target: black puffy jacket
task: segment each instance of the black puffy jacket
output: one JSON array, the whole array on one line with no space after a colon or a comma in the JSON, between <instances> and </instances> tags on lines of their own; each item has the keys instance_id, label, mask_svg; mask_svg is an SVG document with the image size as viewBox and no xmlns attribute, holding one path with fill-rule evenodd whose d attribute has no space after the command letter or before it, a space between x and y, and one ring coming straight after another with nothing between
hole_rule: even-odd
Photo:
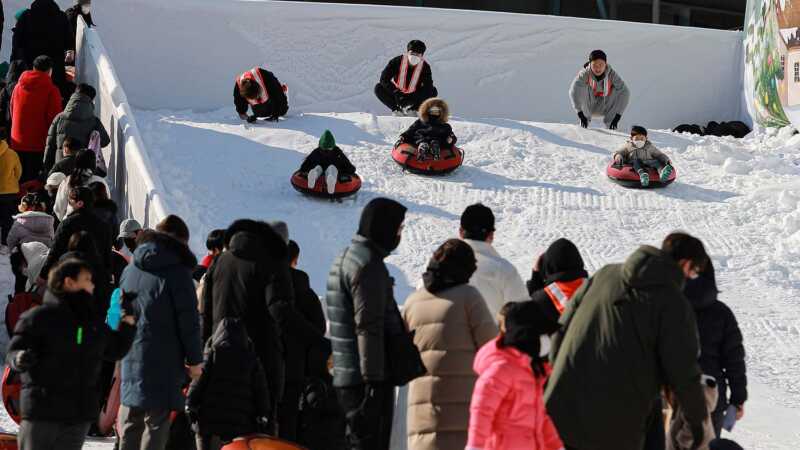
<instances>
[{"instance_id":1,"label":"black puffy jacket","mask_svg":"<svg viewBox=\"0 0 800 450\"><path fill-rule=\"evenodd\" d=\"M29 9L22 13L13 29L13 44L11 60L24 59L28 67L32 67L34 59L41 55L47 55L53 59L53 81L58 87L64 83L64 66L65 52L71 48L70 42L73 38L72 29L66 15L54 0L34 0Z\"/></svg>"},{"instance_id":2,"label":"black puffy jacket","mask_svg":"<svg viewBox=\"0 0 800 450\"><path fill-rule=\"evenodd\" d=\"M100 258L99 262L104 267L111 267L112 232L109 225L98 217L93 208L84 207L69 214L59 225L55 234L53 244L41 272L43 279L46 275L63 254L67 252L69 241L75 232L86 231L93 239Z\"/></svg>"},{"instance_id":3,"label":"black puffy jacket","mask_svg":"<svg viewBox=\"0 0 800 450\"><path fill-rule=\"evenodd\" d=\"M347 157L339 147L334 147L333 149L327 150L318 148L306 157L299 170L306 173L318 165L325 169L332 165L336 166L339 175L350 175L355 174L356 170L355 166L351 163Z\"/></svg>"},{"instance_id":4,"label":"black puffy jacket","mask_svg":"<svg viewBox=\"0 0 800 450\"><path fill-rule=\"evenodd\" d=\"M218 435L224 440L229 440L258 431L256 418L261 417L270 417L272 412L272 404L265 374L252 342L249 338L244 323L238 319L225 318L221 321L205 347L203 375L192 384L188 393L187 408L198 413L200 433L204 435Z\"/></svg>"},{"instance_id":5,"label":"black puffy jacket","mask_svg":"<svg viewBox=\"0 0 800 450\"><path fill-rule=\"evenodd\" d=\"M102 321L97 319L92 308L92 296L86 292L72 293L59 298L49 292L45 294L44 304L23 314L16 326L6 360L17 370L14 362L18 352L25 350L34 352L38 360L33 367L22 373L21 412L22 418L28 420L67 422L93 421L97 419L101 403L100 393L102 360L115 361L125 356L131 346L136 328L122 322L118 331L113 331Z\"/></svg>"},{"instance_id":6,"label":"black puffy jacket","mask_svg":"<svg viewBox=\"0 0 800 450\"><path fill-rule=\"evenodd\" d=\"M712 275L704 274L696 279L687 281L684 292L692 305L696 316L700 340L701 354L699 361L703 373L716 378L720 392L717 411L723 410L728 404L743 405L748 399L745 354L743 338L736 319L731 309L717 298L718 292ZM727 395L730 388L730 396Z\"/></svg>"},{"instance_id":7,"label":"black puffy jacket","mask_svg":"<svg viewBox=\"0 0 800 450\"><path fill-rule=\"evenodd\" d=\"M64 11L71 26L72 38L70 41L71 47L67 50L76 50L77 26L79 16L83 18L86 23L89 27L95 26L91 13L87 14L83 14L81 5L74 5Z\"/></svg>"},{"instance_id":8,"label":"black puffy jacket","mask_svg":"<svg viewBox=\"0 0 800 450\"><path fill-rule=\"evenodd\" d=\"M277 322L270 313L267 294L268 286L274 281L279 259L285 260L285 246L279 236L265 229L265 233L241 232L235 234L229 242L228 251L222 253L209 268L206 277L203 304L203 337L208 340L220 322L226 318L239 318L243 320L249 336L265 370L273 402L279 401L283 389L284 375L283 348Z\"/></svg>"},{"instance_id":9,"label":"black puffy jacket","mask_svg":"<svg viewBox=\"0 0 800 450\"><path fill-rule=\"evenodd\" d=\"M326 326L322 305L317 295L310 286L309 277L305 272L295 269L291 269L291 273L295 299L295 308L305 321L305 326L300 329L290 331L283 339L286 351L286 384L302 385L307 375L307 361L311 352L329 352L330 342L324 338Z\"/></svg>"},{"instance_id":10,"label":"black puffy jacket","mask_svg":"<svg viewBox=\"0 0 800 450\"><path fill-rule=\"evenodd\" d=\"M248 108L252 108L253 114L258 117L284 116L288 111L288 100L280 82L272 72L260 68L259 70L264 80L269 97L268 101L262 104L252 105L243 97L239 93L238 83L235 84L233 94L235 107L238 114L247 114Z\"/></svg>"}]
</instances>

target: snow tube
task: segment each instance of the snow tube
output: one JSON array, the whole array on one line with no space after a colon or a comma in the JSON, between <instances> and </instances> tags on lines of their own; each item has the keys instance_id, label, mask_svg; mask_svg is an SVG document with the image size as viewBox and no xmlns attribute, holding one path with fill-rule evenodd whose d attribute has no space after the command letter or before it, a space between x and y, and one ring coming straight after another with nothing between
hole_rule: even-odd
<instances>
[{"instance_id":1,"label":"snow tube","mask_svg":"<svg viewBox=\"0 0 800 450\"><path fill-rule=\"evenodd\" d=\"M0 433L0 450L17 450L18 448L17 439L16 435L8 433Z\"/></svg>"},{"instance_id":2,"label":"snow tube","mask_svg":"<svg viewBox=\"0 0 800 450\"><path fill-rule=\"evenodd\" d=\"M99 432L104 436L110 436L115 425L121 401L120 390L120 363L117 363L115 366L113 383L105 403L100 412L97 423Z\"/></svg>"},{"instance_id":3,"label":"snow tube","mask_svg":"<svg viewBox=\"0 0 800 450\"><path fill-rule=\"evenodd\" d=\"M9 416L15 423L19 424L21 420L20 404L21 384L20 374L6 366L2 379L2 391L3 403Z\"/></svg>"},{"instance_id":4,"label":"snow tube","mask_svg":"<svg viewBox=\"0 0 800 450\"><path fill-rule=\"evenodd\" d=\"M319 177L313 189L308 189L307 174L297 170L292 176L290 181L292 185L297 191L310 196L324 198L344 198L355 194L360 190L362 183L361 179L357 174L351 175L344 175L340 176L336 186L334 194L327 194L324 175Z\"/></svg>"},{"instance_id":5,"label":"snow tube","mask_svg":"<svg viewBox=\"0 0 800 450\"><path fill-rule=\"evenodd\" d=\"M616 165L612 161L607 168L607 176L614 182L625 187L634 188L644 188L641 183L638 175L630 164ZM652 168L648 168L648 172L650 179L649 185L646 188L660 188L668 185L675 181L677 172L674 168L669 178L665 182L661 182L657 170Z\"/></svg>"},{"instance_id":6,"label":"snow tube","mask_svg":"<svg viewBox=\"0 0 800 450\"><path fill-rule=\"evenodd\" d=\"M403 143L395 147L392 151L392 157L394 161L406 170L416 174L425 175L442 175L447 174L455 170L463 164L464 158L464 151L458 147L454 147L450 149L441 148L439 160L427 159L423 161L418 161L416 157L417 152L417 148L407 143Z\"/></svg>"},{"instance_id":7,"label":"snow tube","mask_svg":"<svg viewBox=\"0 0 800 450\"><path fill-rule=\"evenodd\" d=\"M221 448L221 450L303 450L306 448L295 444L266 435L251 435L246 437L238 438Z\"/></svg>"}]
</instances>

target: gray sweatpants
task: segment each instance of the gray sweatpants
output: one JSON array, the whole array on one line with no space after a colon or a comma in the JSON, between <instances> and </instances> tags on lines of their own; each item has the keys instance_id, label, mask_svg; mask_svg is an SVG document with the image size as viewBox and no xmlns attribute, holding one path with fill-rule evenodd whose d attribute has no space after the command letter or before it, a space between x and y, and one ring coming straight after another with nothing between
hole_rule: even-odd
<instances>
[{"instance_id":1,"label":"gray sweatpants","mask_svg":"<svg viewBox=\"0 0 800 450\"><path fill-rule=\"evenodd\" d=\"M629 103L629 93L627 89L620 94L618 90L608 97L598 97L591 95L583 88L576 97L577 105L583 113L590 121L595 116L602 116L606 126L609 126L617 114L623 115Z\"/></svg>"},{"instance_id":2,"label":"gray sweatpants","mask_svg":"<svg viewBox=\"0 0 800 450\"><path fill-rule=\"evenodd\" d=\"M70 424L58 422L40 421L33 421L23 420L20 426L18 437L18 450L81 450L90 427L90 423L86 422L74 424Z\"/></svg>"},{"instance_id":3,"label":"gray sweatpants","mask_svg":"<svg viewBox=\"0 0 800 450\"><path fill-rule=\"evenodd\" d=\"M118 416L118 424L120 432L120 441L119 450L164 450L168 441L171 424L169 420L170 410L157 410L149 411L137 408L132 408L121 405Z\"/></svg>"}]
</instances>

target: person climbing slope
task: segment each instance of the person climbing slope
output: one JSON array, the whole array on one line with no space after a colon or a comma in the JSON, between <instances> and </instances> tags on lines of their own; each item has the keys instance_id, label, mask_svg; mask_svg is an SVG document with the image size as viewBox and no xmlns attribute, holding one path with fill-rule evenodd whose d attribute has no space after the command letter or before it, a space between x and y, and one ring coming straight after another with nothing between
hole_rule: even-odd
<instances>
[{"instance_id":1,"label":"person climbing slope","mask_svg":"<svg viewBox=\"0 0 800 450\"><path fill-rule=\"evenodd\" d=\"M630 92L622 79L607 63L607 57L605 52L601 50L593 50L590 55L588 61L572 82L569 93L572 105L577 114L582 128L587 128L594 116L602 116L605 124L611 130L617 129L619 122L629 103Z\"/></svg>"},{"instance_id":2,"label":"person climbing slope","mask_svg":"<svg viewBox=\"0 0 800 450\"><path fill-rule=\"evenodd\" d=\"M272 72L258 67L254 67L238 76L236 82L233 93L235 107L239 117L249 123L253 123L260 117L273 121L286 114L288 110L288 101L284 87ZM252 109L253 115L247 115L248 108Z\"/></svg>"},{"instance_id":3,"label":"person climbing slope","mask_svg":"<svg viewBox=\"0 0 800 450\"><path fill-rule=\"evenodd\" d=\"M300 168L300 172L307 173L308 185L309 190L314 188L319 177L324 175L325 179L325 185L328 194L333 194L340 176L349 175L354 175L356 171L355 167L343 152L336 144L334 136L329 130L325 130L320 139L318 147L307 156Z\"/></svg>"}]
</instances>

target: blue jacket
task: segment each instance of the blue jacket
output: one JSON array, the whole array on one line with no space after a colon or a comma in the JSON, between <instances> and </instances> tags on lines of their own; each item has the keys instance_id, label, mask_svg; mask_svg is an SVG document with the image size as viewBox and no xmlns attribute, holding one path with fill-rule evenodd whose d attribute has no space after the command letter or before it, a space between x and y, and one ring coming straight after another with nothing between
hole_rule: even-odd
<instances>
[{"instance_id":1,"label":"blue jacket","mask_svg":"<svg viewBox=\"0 0 800 450\"><path fill-rule=\"evenodd\" d=\"M135 251L133 261L123 272L120 287L122 291L136 295L135 301L138 317L137 330L131 350L122 361L121 390L121 403L126 406L152 410L183 410L184 400L181 391L186 382L185 364L194 365L202 362L202 348L200 324L195 291L191 274L197 260L186 245L163 233L149 232Z\"/></svg>"}]
</instances>

